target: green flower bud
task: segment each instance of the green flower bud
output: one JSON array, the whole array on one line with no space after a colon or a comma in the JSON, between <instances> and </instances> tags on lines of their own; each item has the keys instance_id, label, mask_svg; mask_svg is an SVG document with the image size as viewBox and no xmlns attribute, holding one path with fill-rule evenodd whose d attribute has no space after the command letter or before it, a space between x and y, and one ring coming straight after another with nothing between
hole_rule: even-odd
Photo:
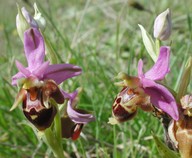
<instances>
[{"instance_id":1,"label":"green flower bud","mask_svg":"<svg viewBox=\"0 0 192 158\"><path fill-rule=\"evenodd\" d=\"M34 8L35 12L34 18L38 25L42 32L43 30L44 32L46 25L46 21L44 17L43 18L40 11L39 11L37 6L35 2L34 4Z\"/></svg>"},{"instance_id":2,"label":"green flower bud","mask_svg":"<svg viewBox=\"0 0 192 158\"><path fill-rule=\"evenodd\" d=\"M155 18L154 27L154 37L160 40L166 40L170 37L171 33L171 26L172 28L171 19L171 14L169 9L167 9L167 10L158 15L156 19Z\"/></svg>"},{"instance_id":3,"label":"green flower bud","mask_svg":"<svg viewBox=\"0 0 192 158\"><path fill-rule=\"evenodd\" d=\"M21 10L21 9L17 3L18 13L16 17L16 23L17 31L19 35L21 40L23 41L24 36L24 32L30 27L29 23L27 22Z\"/></svg>"}]
</instances>

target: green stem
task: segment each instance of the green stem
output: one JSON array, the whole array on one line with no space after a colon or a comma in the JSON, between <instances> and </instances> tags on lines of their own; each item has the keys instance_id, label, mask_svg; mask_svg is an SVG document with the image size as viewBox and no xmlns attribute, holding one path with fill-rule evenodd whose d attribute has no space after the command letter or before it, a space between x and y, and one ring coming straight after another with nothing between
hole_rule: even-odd
<instances>
[{"instance_id":1,"label":"green stem","mask_svg":"<svg viewBox=\"0 0 192 158\"><path fill-rule=\"evenodd\" d=\"M62 143L61 139L62 141L61 130L61 121L60 114L57 103L52 99L51 100L50 99L52 105L53 104L55 107L57 111L56 115L54 119L54 130L51 129L51 127L45 130L45 136L47 145L50 147L53 153L56 158L64 158L63 151Z\"/></svg>"},{"instance_id":2,"label":"green stem","mask_svg":"<svg viewBox=\"0 0 192 158\"><path fill-rule=\"evenodd\" d=\"M113 157L117 158L115 157L117 157L117 139L116 130L116 126L114 124L113 128L113 132L114 138L113 139L114 143L113 141L114 145L113 152Z\"/></svg>"},{"instance_id":3,"label":"green stem","mask_svg":"<svg viewBox=\"0 0 192 158\"><path fill-rule=\"evenodd\" d=\"M59 141L55 135L54 134L52 130L50 129L52 128L47 128L49 129L46 129L44 133L45 135L45 139L48 146L49 146L53 153L56 158L64 158L64 154L63 151L62 146L59 142L58 144Z\"/></svg>"},{"instance_id":4,"label":"green stem","mask_svg":"<svg viewBox=\"0 0 192 158\"><path fill-rule=\"evenodd\" d=\"M156 52L155 52L157 56L159 55L160 45L160 40L156 39L155 44L156 48Z\"/></svg>"},{"instance_id":5,"label":"green stem","mask_svg":"<svg viewBox=\"0 0 192 158\"><path fill-rule=\"evenodd\" d=\"M62 139L61 132L61 119L59 110L57 105L56 104L57 113L54 120L55 130L56 136L58 140L61 140Z\"/></svg>"}]
</instances>

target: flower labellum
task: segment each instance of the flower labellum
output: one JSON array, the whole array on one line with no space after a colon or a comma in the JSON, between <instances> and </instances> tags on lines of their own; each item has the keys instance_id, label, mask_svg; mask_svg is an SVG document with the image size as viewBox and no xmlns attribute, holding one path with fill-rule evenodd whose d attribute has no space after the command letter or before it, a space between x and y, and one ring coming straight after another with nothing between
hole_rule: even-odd
<instances>
[{"instance_id":1,"label":"flower labellum","mask_svg":"<svg viewBox=\"0 0 192 158\"><path fill-rule=\"evenodd\" d=\"M117 77L122 79L125 81L116 83L116 85L123 86L123 88L119 94L117 96L114 101L112 108L112 113L113 117L111 118L109 118L109 123L113 125L116 124L127 121L135 117L137 113L137 109L140 108L145 111L152 111L153 109L148 96L144 93L143 89L139 87L140 83L139 84L139 79L135 77L129 76L123 73L119 73Z\"/></svg>"},{"instance_id":2,"label":"flower labellum","mask_svg":"<svg viewBox=\"0 0 192 158\"><path fill-rule=\"evenodd\" d=\"M171 13L169 9L167 9L167 10L158 15L155 20L154 25L154 37L158 39L164 41L162 40L166 40L170 37L171 33L172 24L171 23Z\"/></svg>"},{"instance_id":3,"label":"flower labellum","mask_svg":"<svg viewBox=\"0 0 192 158\"><path fill-rule=\"evenodd\" d=\"M73 93L69 94L65 93L67 92L62 91L63 97L69 99L67 106L67 110L63 117L61 119L62 133L62 137L65 138L70 138L73 140L77 140L79 137L82 130L83 126L89 122L94 121L95 119L93 115L84 110L76 108L78 99L78 91L74 91Z\"/></svg>"},{"instance_id":4,"label":"flower labellum","mask_svg":"<svg viewBox=\"0 0 192 158\"><path fill-rule=\"evenodd\" d=\"M64 138L68 138L66 139L71 138L73 140L77 140L79 137L82 130L84 124L77 124L72 121L69 117L62 117L61 119L62 133L62 137Z\"/></svg>"},{"instance_id":5,"label":"flower labellum","mask_svg":"<svg viewBox=\"0 0 192 158\"><path fill-rule=\"evenodd\" d=\"M146 95L139 92L138 89L132 89L128 87L124 87L121 91L116 97L112 107L112 114L114 118L113 120L111 117L109 123L112 124L114 124L124 122L131 119L135 116L137 112L137 108L139 107L146 111L148 111L152 110L150 105L146 105L149 103L147 101L146 103L147 97Z\"/></svg>"},{"instance_id":6,"label":"flower labellum","mask_svg":"<svg viewBox=\"0 0 192 158\"><path fill-rule=\"evenodd\" d=\"M44 130L49 127L52 123L57 111L56 110L55 106L50 102L50 98L54 99L56 103L58 103L60 104L64 102L64 98L58 87L54 81L52 80L49 80L45 81L42 87L32 87L28 89L25 90L25 95L23 99L23 112L27 119L39 130Z\"/></svg>"}]
</instances>

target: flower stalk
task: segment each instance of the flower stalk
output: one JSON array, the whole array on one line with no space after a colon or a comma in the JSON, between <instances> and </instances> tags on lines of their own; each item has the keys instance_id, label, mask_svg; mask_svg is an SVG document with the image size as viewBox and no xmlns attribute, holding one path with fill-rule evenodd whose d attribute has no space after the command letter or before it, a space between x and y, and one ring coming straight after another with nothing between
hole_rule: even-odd
<instances>
[{"instance_id":1,"label":"flower stalk","mask_svg":"<svg viewBox=\"0 0 192 158\"><path fill-rule=\"evenodd\" d=\"M61 133L61 118L58 106L56 102L52 99L51 98L51 103L56 107L56 111L57 111L54 121L55 130L55 134L56 136L60 143L62 138Z\"/></svg>"},{"instance_id":2,"label":"flower stalk","mask_svg":"<svg viewBox=\"0 0 192 158\"><path fill-rule=\"evenodd\" d=\"M158 39L155 40L156 51L157 52L155 52L157 56L158 56L160 48L160 40Z\"/></svg>"},{"instance_id":3,"label":"flower stalk","mask_svg":"<svg viewBox=\"0 0 192 158\"><path fill-rule=\"evenodd\" d=\"M56 136L51 129L52 128L48 128L44 131L45 141L52 151L55 157L58 158L64 158L64 153L63 151L62 144L57 142L61 142L60 141Z\"/></svg>"}]
</instances>

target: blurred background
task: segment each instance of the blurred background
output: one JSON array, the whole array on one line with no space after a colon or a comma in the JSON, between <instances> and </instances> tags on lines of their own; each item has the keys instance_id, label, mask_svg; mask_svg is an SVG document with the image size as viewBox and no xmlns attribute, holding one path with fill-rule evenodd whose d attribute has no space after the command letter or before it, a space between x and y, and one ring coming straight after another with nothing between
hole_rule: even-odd
<instances>
[{"instance_id":1,"label":"blurred background","mask_svg":"<svg viewBox=\"0 0 192 158\"><path fill-rule=\"evenodd\" d=\"M145 64L144 68L147 70L154 64L143 46L140 30L137 24L142 24L151 35L153 34L153 23L156 16L168 8L172 11L172 19L173 27L171 39L161 44L164 45L171 45L172 50L171 59L171 71L166 80L167 84L176 91L181 75L181 71L192 49L192 9L191 11L192 0L186 0L182 1L178 0L171 1L163 0L139 0L135 1L131 0L73 0L69 1L61 0L40 0L36 2L40 11L45 18L47 23L45 34L49 39L57 55L59 63L70 63L78 65L84 70L81 76L68 80L63 84L63 88L67 91L71 92L79 87L83 87L83 91L79 103L79 107L91 111L96 117L96 121L88 124L84 127L81 137L77 141L67 140L63 139L63 143L66 157L77 158L85 157L90 158L159 158L159 155L151 135L152 131L163 139L163 130L158 119L152 115L139 110L137 115L133 120L114 126L108 124L108 118L111 117L111 111L113 102L120 89L114 85L115 77L120 72L125 72L131 75L137 75L137 64L139 59L142 58ZM9 111L19 90L11 85L11 78L17 71L15 64L16 59L27 65L24 55L23 45L17 33L16 29L15 18L17 14L17 10L16 3L26 8L32 15L34 14L33 5L35 1L29 0L0 0L0 158L34 158L53 157L45 145L38 139L24 116L20 107L11 112ZM190 83L188 91L191 92L192 86Z\"/></svg>"}]
</instances>

